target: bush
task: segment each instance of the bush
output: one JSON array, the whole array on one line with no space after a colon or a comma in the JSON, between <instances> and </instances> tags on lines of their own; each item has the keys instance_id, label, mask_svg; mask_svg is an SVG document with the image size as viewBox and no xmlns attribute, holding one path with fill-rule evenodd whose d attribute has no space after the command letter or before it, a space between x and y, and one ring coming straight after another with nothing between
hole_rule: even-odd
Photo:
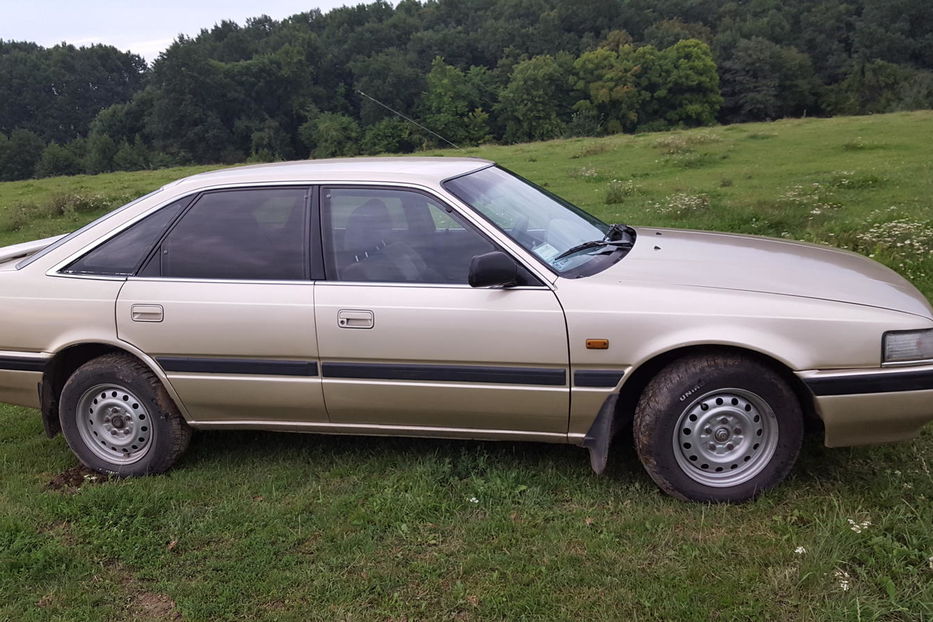
<instances>
[{"instance_id":1,"label":"bush","mask_svg":"<svg viewBox=\"0 0 933 622\"><path fill-rule=\"evenodd\" d=\"M421 140L418 136L413 134L413 129L410 124L399 119L386 119L366 128L361 143L361 151L366 154L373 155L384 153L409 153L415 151L420 145Z\"/></svg>"},{"instance_id":2,"label":"bush","mask_svg":"<svg viewBox=\"0 0 933 622\"><path fill-rule=\"evenodd\" d=\"M356 121L349 116L337 113L321 113L300 126L299 131L302 141L309 149L311 156L315 158L323 158L358 155L359 151L360 128Z\"/></svg>"},{"instance_id":3,"label":"bush","mask_svg":"<svg viewBox=\"0 0 933 622\"><path fill-rule=\"evenodd\" d=\"M83 165L80 158L76 154L62 146L56 143L50 143L43 152L35 168L35 177L45 177L65 175L75 175L83 172Z\"/></svg>"}]
</instances>

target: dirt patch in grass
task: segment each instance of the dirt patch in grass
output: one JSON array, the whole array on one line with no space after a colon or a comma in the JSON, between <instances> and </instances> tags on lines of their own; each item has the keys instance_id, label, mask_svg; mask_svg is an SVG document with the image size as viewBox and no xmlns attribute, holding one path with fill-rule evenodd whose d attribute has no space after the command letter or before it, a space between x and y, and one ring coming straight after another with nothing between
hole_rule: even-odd
<instances>
[{"instance_id":1,"label":"dirt patch in grass","mask_svg":"<svg viewBox=\"0 0 933 622\"><path fill-rule=\"evenodd\" d=\"M73 493L80 489L83 485L98 483L102 483L108 480L108 476L101 474L82 465L76 465L56 475L47 485L47 489L68 493Z\"/></svg>"},{"instance_id":2,"label":"dirt patch in grass","mask_svg":"<svg viewBox=\"0 0 933 622\"><path fill-rule=\"evenodd\" d=\"M118 619L136 622L159 622L179 620L183 619L173 599L166 594L150 590L147 582L138 578L131 569L119 562L110 562L108 571L98 579L112 584L117 582L121 588L122 612Z\"/></svg>"},{"instance_id":3,"label":"dirt patch in grass","mask_svg":"<svg viewBox=\"0 0 933 622\"><path fill-rule=\"evenodd\" d=\"M182 616L177 609L174 601L167 595L146 590L136 579L127 578L124 584L129 600L126 612L127 619L141 622L158 621L181 620Z\"/></svg>"}]
</instances>

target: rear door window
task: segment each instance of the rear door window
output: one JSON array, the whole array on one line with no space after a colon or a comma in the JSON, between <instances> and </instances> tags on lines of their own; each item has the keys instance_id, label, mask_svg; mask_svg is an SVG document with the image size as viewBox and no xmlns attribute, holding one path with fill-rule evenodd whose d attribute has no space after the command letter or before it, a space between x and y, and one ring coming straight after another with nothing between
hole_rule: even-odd
<instances>
[{"instance_id":1,"label":"rear door window","mask_svg":"<svg viewBox=\"0 0 933 622\"><path fill-rule=\"evenodd\" d=\"M248 280L303 280L308 278L309 240L308 188L303 187L288 187L218 191L205 194L186 212L162 242L156 259L159 263L161 276L173 278Z\"/></svg>"}]
</instances>

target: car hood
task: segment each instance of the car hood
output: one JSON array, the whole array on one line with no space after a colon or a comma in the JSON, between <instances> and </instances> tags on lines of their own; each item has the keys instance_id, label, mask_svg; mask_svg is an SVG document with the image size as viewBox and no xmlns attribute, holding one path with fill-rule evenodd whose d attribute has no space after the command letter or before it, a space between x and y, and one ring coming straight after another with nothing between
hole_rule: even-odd
<instances>
[{"instance_id":1,"label":"car hood","mask_svg":"<svg viewBox=\"0 0 933 622\"><path fill-rule=\"evenodd\" d=\"M905 279L889 268L855 253L807 243L745 235L669 229L637 228L638 237L635 246L625 258L598 276L623 282L637 282L736 290L812 298L878 307L933 318L933 309L923 295Z\"/></svg>"}]
</instances>

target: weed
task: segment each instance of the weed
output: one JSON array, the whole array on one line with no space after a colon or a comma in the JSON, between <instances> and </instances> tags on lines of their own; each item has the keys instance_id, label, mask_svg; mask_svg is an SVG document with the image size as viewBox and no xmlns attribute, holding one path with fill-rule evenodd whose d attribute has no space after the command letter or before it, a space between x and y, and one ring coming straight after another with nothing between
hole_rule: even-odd
<instances>
[{"instance_id":1,"label":"weed","mask_svg":"<svg viewBox=\"0 0 933 622\"><path fill-rule=\"evenodd\" d=\"M885 148L884 144L868 142L861 137L856 137L856 138L846 142L842 146L843 151L861 151L881 149Z\"/></svg>"},{"instance_id":2,"label":"weed","mask_svg":"<svg viewBox=\"0 0 933 622\"><path fill-rule=\"evenodd\" d=\"M809 184L799 184L793 186L781 195L780 199L789 206L806 209L811 217L811 221L815 217L825 216L837 211L842 208L842 204L836 200L832 188L819 182L813 182Z\"/></svg>"},{"instance_id":3,"label":"weed","mask_svg":"<svg viewBox=\"0 0 933 622\"><path fill-rule=\"evenodd\" d=\"M639 193L640 190L631 179L624 181L615 179L609 182L604 200L604 203L608 205L620 204L624 202L625 198Z\"/></svg>"},{"instance_id":4,"label":"weed","mask_svg":"<svg viewBox=\"0 0 933 622\"><path fill-rule=\"evenodd\" d=\"M855 246L857 250L873 257L882 257L895 264L897 268L911 278L921 278L927 275L924 264L928 264L933 256L933 223L926 221L919 221L906 218L893 219L876 222L855 236Z\"/></svg>"},{"instance_id":5,"label":"weed","mask_svg":"<svg viewBox=\"0 0 933 622\"><path fill-rule=\"evenodd\" d=\"M572 159L576 159L588 157L604 153L610 151L610 145L605 142L598 142L594 143L590 143L586 145L578 152L570 156Z\"/></svg>"},{"instance_id":6,"label":"weed","mask_svg":"<svg viewBox=\"0 0 933 622\"><path fill-rule=\"evenodd\" d=\"M722 158L713 156L713 154L688 151L683 153L678 153L666 156L663 161L667 164L678 168L691 169L699 168L711 165Z\"/></svg>"},{"instance_id":7,"label":"weed","mask_svg":"<svg viewBox=\"0 0 933 622\"><path fill-rule=\"evenodd\" d=\"M664 215L669 215L681 217L689 215L694 215L707 210L710 204L710 200L708 196L704 194L675 193L669 196L662 202L656 202L651 205L657 213Z\"/></svg>"},{"instance_id":8,"label":"weed","mask_svg":"<svg viewBox=\"0 0 933 622\"><path fill-rule=\"evenodd\" d=\"M600 182L605 180L606 176L597 168L588 166L583 166L570 172L570 176L576 178L589 182Z\"/></svg>"},{"instance_id":9,"label":"weed","mask_svg":"<svg viewBox=\"0 0 933 622\"><path fill-rule=\"evenodd\" d=\"M58 193L41 202L31 201L22 201L16 203L6 211L5 217L0 224L0 229L10 232L20 231L30 223L38 219L56 219L64 216L85 214L109 210L126 201L130 197L108 197L98 194Z\"/></svg>"},{"instance_id":10,"label":"weed","mask_svg":"<svg viewBox=\"0 0 933 622\"><path fill-rule=\"evenodd\" d=\"M856 190L876 187L887 181L886 178L870 173L859 173L855 171L838 171L833 173L830 183L833 187L840 189Z\"/></svg>"},{"instance_id":11,"label":"weed","mask_svg":"<svg viewBox=\"0 0 933 622\"><path fill-rule=\"evenodd\" d=\"M658 139L654 142L654 146L666 154L671 155L687 153L693 150L695 146L720 142L722 139L718 136L709 132L695 132L684 134L672 134Z\"/></svg>"}]
</instances>

